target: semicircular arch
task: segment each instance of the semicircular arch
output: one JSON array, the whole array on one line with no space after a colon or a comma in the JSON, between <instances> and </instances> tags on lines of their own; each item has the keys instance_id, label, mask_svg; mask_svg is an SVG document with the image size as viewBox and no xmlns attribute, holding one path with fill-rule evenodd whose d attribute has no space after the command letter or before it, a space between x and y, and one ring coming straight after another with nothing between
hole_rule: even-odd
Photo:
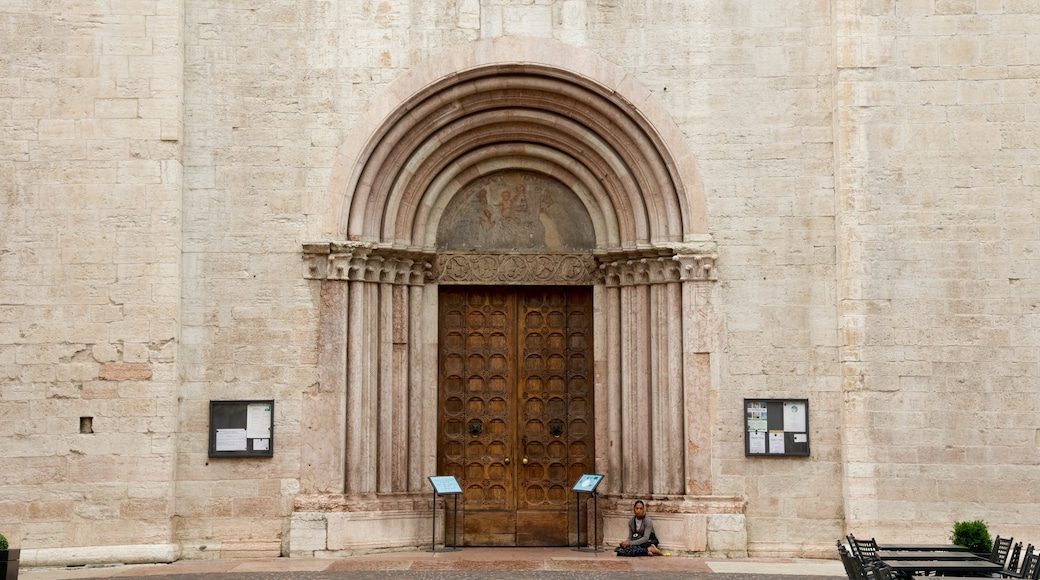
<instances>
[{"instance_id":1,"label":"semicircular arch","mask_svg":"<svg viewBox=\"0 0 1040 580\"><path fill-rule=\"evenodd\" d=\"M505 166L526 167L560 178L575 189L596 225L597 249L616 249L703 239L707 234L705 199L695 161L679 129L647 91L622 69L582 49L547 40L505 37L457 47L427 62L394 81L358 123L338 153L329 189L324 222L325 233L336 238L400 247L431 248L440 214L452 195L470 180Z\"/></svg>"}]
</instances>

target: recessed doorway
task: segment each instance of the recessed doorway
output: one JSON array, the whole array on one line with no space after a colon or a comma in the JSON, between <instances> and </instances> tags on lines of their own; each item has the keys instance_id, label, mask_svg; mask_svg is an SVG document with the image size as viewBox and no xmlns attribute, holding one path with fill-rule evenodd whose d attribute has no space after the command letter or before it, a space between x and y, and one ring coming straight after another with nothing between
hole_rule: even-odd
<instances>
[{"instance_id":1,"label":"recessed doorway","mask_svg":"<svg viewBox=\"0 0 1040 580\"><path fill-rule=\"evenodd\" d=\"M581 474L594 471L592 333L592 288L581 286L442 286L439 295L439 343L438 474L456 476L464 492L459 499L459 544L474 546L564 546L586 541L578 529L571 487ZM448 530L456 529L449 509Z\"/></svg>"}]
</instances>

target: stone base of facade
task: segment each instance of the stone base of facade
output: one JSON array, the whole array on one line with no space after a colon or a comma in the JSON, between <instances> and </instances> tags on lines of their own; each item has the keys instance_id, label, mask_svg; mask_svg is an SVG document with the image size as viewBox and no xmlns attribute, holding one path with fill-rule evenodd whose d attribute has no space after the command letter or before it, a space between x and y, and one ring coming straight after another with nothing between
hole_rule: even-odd
<instances>
[{"instance_id":1,"label":"stone base of facade","mask_svg":"<svg viewBox=\"0 0 1040 580\"><path fill-rule=\"evenodd\" d=\"M626 537L628 530L628 523L633 514L633 503L641 498L647 506L647 512L652 518L662 549L673 553L692 554L717 557L742 558L748 555L744 499L737 497L666 495L652 495L640 497L633 495L601 495L598 499L598 510L600 518L600 537L604 546L613 547ZM590 514L592 509L590 498Z\"/></svg>"},{"instance_id":2,"label":"stone base of facade","mask_svg":"<svg viewBox=\"0 0 1040 580\"><path fill-rule=\"evenodd\" d=\"M178 560L181 556L180 546L173 544L152 544L150 545L122 545L62 548L21 549L20 564L21 568L50 567L131 564L169 563Z\"/></svg>"},{"instance_id":3,"label":"stone base of facade","mask_svg":"<svg viewBox=\"0 0 1040 580\"><path fill-rule=\"evenodd\" d=\"M441 547L444 536L444 504L438 502L436 527L431 509L432 495L424 497L409 494L386 496L309 495L297 498L295 514L291 517L288 554L292 557L335 557L395 550L430 549L432 540ZM640 498L633 496L599 495L596 507L588 497L588 531L597 531L600 545L606 548L617 545L627 534L627 523L632 514L632 505L636 499L645 499L664 549L677 554L694 554L718 557L748 557L744 499L737 497L656 495ZM598 516L598 523L591 520L594 515Z\"/></svg>"},{"instance_id":4,"label":"stone base of facade","mask_svg":"<svg viewBox=\"0 0 1040 580\"><path fill-rule=\"evenodd\" d=\"M443 544L443 500L439 500L435 530L431 507L433 495L395 494L387 496L353 496L328 494L301 496L297 498L295 509L290 521L289 557L338 557L394 550L430 549L431 542Z\"/></svg>"}]
</instances>

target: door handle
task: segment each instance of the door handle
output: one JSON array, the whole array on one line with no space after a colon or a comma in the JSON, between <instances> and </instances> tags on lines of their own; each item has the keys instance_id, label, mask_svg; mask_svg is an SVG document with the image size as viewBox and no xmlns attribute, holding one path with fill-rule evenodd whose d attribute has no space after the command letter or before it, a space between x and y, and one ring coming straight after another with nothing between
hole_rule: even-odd
<instances>
[{"instance_id":1,"label":"door handle","mask_svg":"<svg viewBox=\"0 0 1040 580\"><path fill-rule=\"evenodd\" d=\"M510 458L506 457L504 460L504 463L507 465L511 464L510 463Z\"/></svg>"},{"instance_id":2,"label":"door handle","mask_svg":"<svg viewBox=\"0 0 1040 580\"><path fill-rule=\"evenodd\" d=\"M529 464L528 463L528 460L525 456L522 460L522 464L525 465Z\"/></svg>"}]
</instances>

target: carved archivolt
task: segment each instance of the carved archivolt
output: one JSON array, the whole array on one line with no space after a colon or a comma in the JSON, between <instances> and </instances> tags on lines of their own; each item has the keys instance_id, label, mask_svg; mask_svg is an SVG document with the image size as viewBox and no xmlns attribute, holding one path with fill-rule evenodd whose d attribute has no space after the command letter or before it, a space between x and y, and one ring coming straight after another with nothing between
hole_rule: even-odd
<instances>
[{"instance_id":1,"label":"carved archivolt","mask_svg":"<svg viewBox=\"0 0 1040 580\"><path fill-rule=\"evenodd\" d=\"M491 285L591 285L622 286L690 281L716 280L715 263L717 256L709 247L679 245L645 250L603 253L540 253L536 254L439 252L384 248L360 242L321 242L304 244L305 278L417 285L429 283Z\"/></svg>"}]
</instances>

